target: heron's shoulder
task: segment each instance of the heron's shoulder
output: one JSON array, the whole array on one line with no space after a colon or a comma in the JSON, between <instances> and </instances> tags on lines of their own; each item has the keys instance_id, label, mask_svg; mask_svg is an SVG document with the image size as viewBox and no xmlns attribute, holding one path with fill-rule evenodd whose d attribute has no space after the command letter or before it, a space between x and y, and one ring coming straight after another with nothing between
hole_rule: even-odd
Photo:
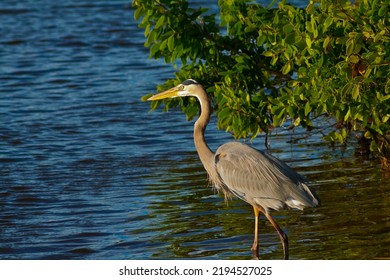
<instances>
[{"instance_id":1,"label":"heron's shoulder","mask_svg":"<svg viewBox=\"0 0 390 280\"><path fill-rule=\"evenodd\" d=\"M239 142L229 142L220 146L217 150L217 154L220 153L239 153L252 152L250 153L257 152L262 153L262 152L246 144Z\"/></svg>"},{"instance_id":2,"label":"heron's shoulder","mask_svg":"<svg viewBox=\"0 0 390 280\"><path fill-rule=\"evenodd\" d=\"M262 160L268 156L266 152L258 150L246 144L239 142L228 142L219 147L216 152L216 156L221 156L232 157L232 159L237 159L235 160L243 159Z\"/></svg>"}]
</instances>

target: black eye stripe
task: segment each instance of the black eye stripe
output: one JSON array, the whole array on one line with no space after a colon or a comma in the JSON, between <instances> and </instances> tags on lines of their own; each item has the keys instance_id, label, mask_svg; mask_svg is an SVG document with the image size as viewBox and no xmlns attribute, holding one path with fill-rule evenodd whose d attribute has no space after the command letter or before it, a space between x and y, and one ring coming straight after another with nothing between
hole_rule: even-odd
<instances>
[{"instance_id":1,"label":"black eye stripe","mask_svg":"<svg viewBox=\"0 0 390 280\"><path fill-rule=\"evenodd\" d=\"M192 79L189 79L185 80L183 83L182 81L182 85L187 85L196 84L200 84L198 82Z\"/></svg>"}]
</instances>

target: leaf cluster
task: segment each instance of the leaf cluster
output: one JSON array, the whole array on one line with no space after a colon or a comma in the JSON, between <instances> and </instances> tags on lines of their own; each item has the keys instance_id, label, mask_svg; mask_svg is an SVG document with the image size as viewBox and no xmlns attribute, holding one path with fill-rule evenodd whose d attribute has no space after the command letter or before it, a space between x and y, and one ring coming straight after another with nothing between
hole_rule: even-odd
<instances>
[{"instance_id":1,"label":"leaf cluster","mask_svg":"<svg viewBox=\"0 0 390 280\"><path fill-rule=\"evenodd\" d=\"M194 8L185 0L134 0L135 18L141 21L139 26L145 29L146 47L150 48L150 58L163 58L168 63L181 64L175 78L160 86L158 90L166 89L188 78L193 78L205 85L213 100L215 113L218 117L218 127L232 132L236 138L255 137L262 132L268 132L271 127L280 126L290 120L294 127L300 125L309 129L314 127L313 121L321 115L331 116L337 125L325 137L328 141L345 143L350 132L360 132L369 141L371 150L379 151L383 154L390 150L390 80L388 76L390 71L390 44L389 3L385 0L338 1L322 0L312 0L306 8L298 8L281 1L274 7L264 7L255 1L241 0L218 1L220 14L213 14L206 8ZM164 101L166 109L180 105L189 120L198 113L198 104L192 99L179 101L173 100ZM160 103L153 102L152 110Z\"/></svg>"}]
</instances>

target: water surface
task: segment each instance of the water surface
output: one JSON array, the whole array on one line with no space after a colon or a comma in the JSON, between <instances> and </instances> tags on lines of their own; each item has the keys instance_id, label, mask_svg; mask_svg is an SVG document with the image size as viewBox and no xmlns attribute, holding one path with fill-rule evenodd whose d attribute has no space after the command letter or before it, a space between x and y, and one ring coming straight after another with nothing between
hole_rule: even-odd
<instances>
[{"instance_id":1,"label":"water surface","mask_svg":"<svg viewBox=\"0 0 390 280\"><path fill-rule=\"evenodd\" d=\"M208 186L207 176L197 157L192 140L192 124L178 111L149 113L149 104L139 101L142 95L155 91L156 85L173 76L174 69L160 61L148 60L148 51L143 46L143 31L137 28L129 1L44 1L17 1L5 0L0 5L0 255L2 259L249 259L253 233L253 218L250 206L238 200L226 202ZM309 178L322 203L321 207L299 211L284 211L273 214L289 236L291 259L378 259L390 257L390 184L382 175L376 162L355 157L353 144L344 149L330 147L322 142L319 136L293 141L305 134L299 131L287 131L280 128L270 136L272 152ZM281 259L282 253L278 235L263 217L260 223L260 256L266 259ZM212 150L232 139L230 135L217 130L214 118L206 133ZM260 137L252 143L256 148L263 149L264 138Z\"/></svg>"}]
</instances>

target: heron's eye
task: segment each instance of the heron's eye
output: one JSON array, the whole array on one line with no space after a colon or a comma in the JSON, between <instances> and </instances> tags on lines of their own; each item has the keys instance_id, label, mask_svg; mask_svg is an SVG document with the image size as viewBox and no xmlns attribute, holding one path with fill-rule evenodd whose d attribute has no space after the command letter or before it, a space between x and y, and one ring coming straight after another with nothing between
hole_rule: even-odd
<instances>
[{"instance_id":1,"label":"heron's eye","mask_svg":"<svg viewBox=\"0 0 390 280\"><path fill-rule=\"evenodd\" d=\"M179 90L184 90L185 86L184 88L184 85L181 85L179 88Z\"/></svg>"}]
</instances>

